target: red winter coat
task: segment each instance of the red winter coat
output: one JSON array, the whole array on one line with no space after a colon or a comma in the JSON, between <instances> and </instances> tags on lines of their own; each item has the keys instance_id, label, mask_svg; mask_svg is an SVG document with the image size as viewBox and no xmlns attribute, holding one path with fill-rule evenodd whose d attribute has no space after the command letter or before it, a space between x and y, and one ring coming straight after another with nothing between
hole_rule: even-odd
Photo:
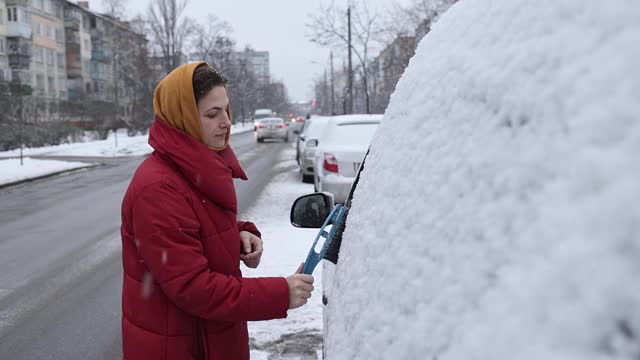
<instances>
[{"instance_id":1,"label":"red winter coat","mask_svg":"<svg viewBox=\"0 0 640 360\"><path fill-rule=\"evenodd\" d=\"M288 286L285 278L243 278L239 268L240 243L239 232L245 230L261 236L254 223L236 221L237 205L233 177L247 180L231 148L217 152L157 118L150 131L149 143L156 150L140 165L131 182L122 204L122 253L124 273L122 300L123 315L122 320L123 352L125 360L249 359L248 335L246 321L286 318L289 299Z\"/></svg>"}]
</instances>

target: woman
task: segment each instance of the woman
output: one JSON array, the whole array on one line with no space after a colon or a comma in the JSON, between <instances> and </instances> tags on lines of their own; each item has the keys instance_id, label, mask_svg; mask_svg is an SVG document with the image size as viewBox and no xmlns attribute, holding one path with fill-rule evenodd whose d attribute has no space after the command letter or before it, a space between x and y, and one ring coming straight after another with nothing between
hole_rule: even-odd
<instances>
[{"instance_id":1,"label":"woman","mask_svg":"<svg viewBox=\"0 0 640 360\"><path fill-rule=\"evenodd\" d=\"M239 266L241 259L248 267L257 267L262 253L261 234L253 223L236 221L237 207L233 178L247 179L228 143L230 134L230 117L225 79L205 63L193 63L178 67L161 81L154 94L154 109L156 117L150 130L149 143L155 150L139 167L130 184L122 204L123 308L122 327L124 359L250 359L246 321L285 318L288 310L305 304L313 289L311 276L297 273L287 278L242 278Z\"/></svg>"}]
</instances>

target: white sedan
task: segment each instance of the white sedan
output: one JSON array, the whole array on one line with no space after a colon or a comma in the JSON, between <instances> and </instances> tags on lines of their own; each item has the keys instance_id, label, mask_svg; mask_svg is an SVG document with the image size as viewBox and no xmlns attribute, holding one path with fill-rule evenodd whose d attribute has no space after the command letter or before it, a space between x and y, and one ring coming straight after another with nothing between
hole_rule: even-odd
<instances>
[{"instance_id":1,"label":"white sedan","mask_svg":"<svg viewBox=\"0 0 640 360\"><path fill-rule=\"evenodd\" d=\"M317 192L328 192L333 194L335 203L344 203L372 138L378 126L382 120L382 115L368 115L351 115L335 116L329 119L322 136L322 141L317 148L313 162L314 168L314 187Z\"/></svg>"}]
</instances>

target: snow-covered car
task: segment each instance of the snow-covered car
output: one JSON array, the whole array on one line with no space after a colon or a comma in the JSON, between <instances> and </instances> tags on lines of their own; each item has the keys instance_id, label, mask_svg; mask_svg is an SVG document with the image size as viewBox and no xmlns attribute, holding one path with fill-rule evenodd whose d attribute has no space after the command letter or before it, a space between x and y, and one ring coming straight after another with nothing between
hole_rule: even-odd
<instances>
[{"instance_id":1,"label":"snow-covered car","mask_svg":"<svg viewBox=\"0 0 640 360\"><path fill-rule=\"evenodd\" d=\"M313 162L316 148L320 143L320 138L329 118L325 116L317 116L310 119L306 120L305 125L302 131L299 135L297 146L298 162L302 181L306 183L312 183L314 179L313 177L314 171Z\"/></svg>"},{"instance_id":2,"label":"snow-covered car","mask_svg":"<svg viewBox=\"0 0 640 360\"><path fill-rule=\"evenodd\" d=\"M288 134L288 130L284 120L285 119L274 117L257 120L256 138L257 142L262 142L266 139L280 139L287 143L289 139Z\"/></svg>"},{"instance_id":3,"label":"snow-covered car","mask_svg":"<svg viewBox=\"0 0 640 360\"><path fill-rule=\"evenodd\" d=\"M322 134L322 141L316 149L313 162L314 170L314 191L325 192L333 194L335 203L344 203L373 136L382 119L382 115L359 115L348 115L336 116L329 118Z\"/></svg>"},{"instance_id":4,"label":"snow-covered car","mask_svg":"<svg viewBox=\"0 0 640 360\"><path fill-rule=\"evenodd\" d=\"M637 45L640 38L640 3L631 1L529 0L464 0L457 3L437 21L419 45L395 91L346 202L348 215L330 246L322 272L324 312L324 357L329 360L354 359L631 359L640 357L640 168L637 157L640 152L640 52ZM331 194L320 193L297 199L292 208L292 225L317 228L319 221L303 219L305 201L314 201L317 209L333 206Z\"/></svg>"}]
</instances>

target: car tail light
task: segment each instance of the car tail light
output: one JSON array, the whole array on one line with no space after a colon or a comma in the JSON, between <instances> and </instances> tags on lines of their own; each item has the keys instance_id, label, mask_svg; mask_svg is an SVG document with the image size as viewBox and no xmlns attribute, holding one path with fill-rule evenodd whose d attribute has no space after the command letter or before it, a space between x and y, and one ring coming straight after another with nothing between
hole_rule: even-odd
<instances>
[{"instance_id":1,"label":"car tail light","mask_svg":"<svg viewBox=\"0 0 640 360\"><path fill-rule=\"evenodd\" d=\"M280 127L281 128L286 128L286 125L285 124L281 124Z\"/></svg>"},{"instance_id":2,"label":"car tail light","mask_svg":"<svg viewBox=\"0 0 640 360\"><path fill-rule=\"evenodd\" d=\"M337 173L339 170L338 166L338 162L333 154L329 153L324 153L324 159L323 168L327 171Z\"/></svg>"},{"instance_id":3,"label":"car tail light","mask_svg":"<svg viewBox=\"0 0 640 360\"><path fill-rule=\"evenodd\" d=\"M256 124L256 128L259 128L257 129L262 128L263 128L263 126L258 124L257 126Z\"/></svg>"}]
</instances>

